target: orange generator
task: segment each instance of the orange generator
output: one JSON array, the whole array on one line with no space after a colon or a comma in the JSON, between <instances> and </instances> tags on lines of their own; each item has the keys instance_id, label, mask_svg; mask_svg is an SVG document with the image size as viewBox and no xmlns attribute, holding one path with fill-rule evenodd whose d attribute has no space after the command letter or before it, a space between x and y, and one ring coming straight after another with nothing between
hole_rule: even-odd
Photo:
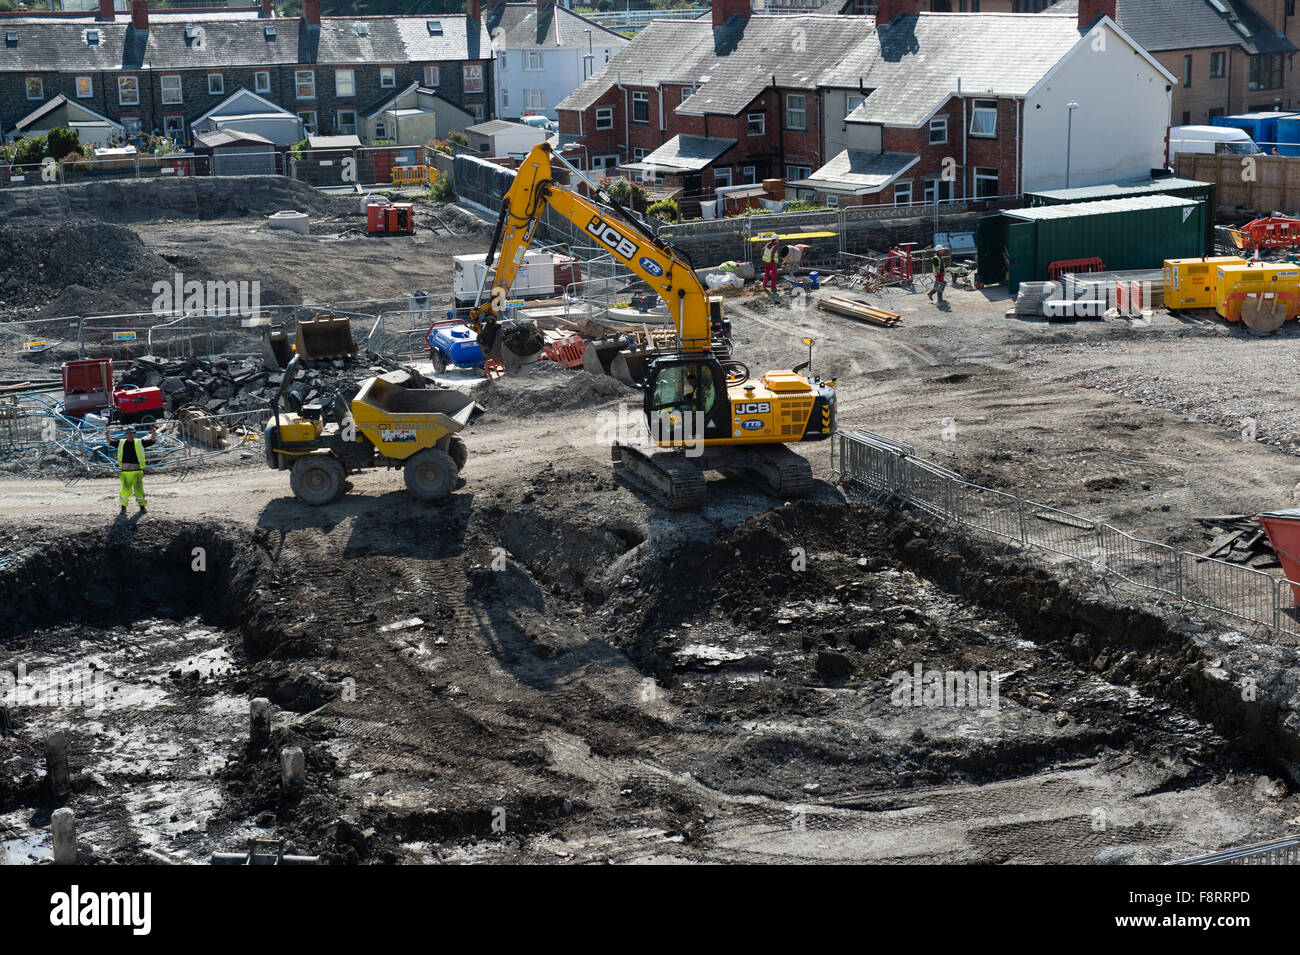
<instances>
[{"instance_id":1,"label":"orange generator","mask_svg":"<svg viewBox=\"0 0 1300 955\"><path fill-rule=\"evenodd\" d=\"M410 235L414 233L414 212L412 203L396 203L378 204L367 205L367 232L372 235L379 234L403 234Z\"/></svg>"}]
</instances>

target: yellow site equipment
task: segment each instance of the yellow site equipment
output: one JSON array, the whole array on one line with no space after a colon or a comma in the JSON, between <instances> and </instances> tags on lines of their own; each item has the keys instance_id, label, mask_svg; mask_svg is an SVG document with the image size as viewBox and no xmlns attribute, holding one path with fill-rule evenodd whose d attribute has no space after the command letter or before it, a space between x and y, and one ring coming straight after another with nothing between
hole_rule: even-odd
<instances>
[{"instance_id":1,"label":"yellow site equipment","mask_svg":"<svg viewBox=\"0 0 1300 955\"><path fill-rule=\"evenodd\" d=\"M1248 263L1243 265L1223 265L1216 268L1214 307L1219 315L1231 321L1240 321L1239 303L1242 295L1250 296L1272 293L1280 293L1293 298L1300 287L1300 267L1293 263L1276 264L1260 263Z\"/></svg>"},{"instance_id":2,"label":"yellow site equipment","mask_svg":"<svg viewBox=\"0 0 1300 955\"><path fill-rule=\"evenodd\" d=\"M1216 271L1219 266L1246 265L1248 260L1237 256L1222 256L1174 259L1164 260L1164 306L1171 310L1210 308L1215 306Z\"/></svg>"}]
</instances>

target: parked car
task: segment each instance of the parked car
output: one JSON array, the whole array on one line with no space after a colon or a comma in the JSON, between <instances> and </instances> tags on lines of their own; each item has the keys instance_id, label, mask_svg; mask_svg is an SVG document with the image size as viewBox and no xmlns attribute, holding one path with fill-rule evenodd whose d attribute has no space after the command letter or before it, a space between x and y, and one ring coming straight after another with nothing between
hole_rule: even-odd
<instances>
[{"instance_id":1,"label":"parked car","mask_svg":"<svg viewBox=\"0 0 1300 955\"><path fill-rule=\"evenodd\" d=\"M1238 128L1218 126L1177 126L1169 129L1169 153L1170 161L1177 153L1208 153L1249 155L1260 154L1264 151L1254 142L1246 131Z\"/></svg>"}]
</instances>

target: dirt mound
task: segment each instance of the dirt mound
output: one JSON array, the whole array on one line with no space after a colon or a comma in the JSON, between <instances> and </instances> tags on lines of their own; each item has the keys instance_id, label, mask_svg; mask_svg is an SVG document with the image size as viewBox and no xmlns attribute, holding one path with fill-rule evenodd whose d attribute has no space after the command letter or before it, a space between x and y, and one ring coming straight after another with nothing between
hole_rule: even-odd
<instances>
[{"instance_id":1,"label":"dirt mound","mask_svg":"<svg viewBox=\"0 0 1300 955\"><path fill-rule=\"evenodd\" d=\"M476 393L477 398L489 412L498 412L517 417L526 417L549 412L581 408L601 404L616 398L639 402L639 393L612 378L583 371L569 371L551 361L541 361L525 367L519 374L506 376L487 382Z\"/></svg>"},{"instance_id":2,"label":"dirt mound","mask_svg":"<svg viewBox=\"0 0 1300 955\"><path fill-rule=\"evenodd\" d=\"M0 192L0 219L8 220L24 218L94 220L116 223L144 222L171 219L195 219L204 220L269 214L287 209L321 216L355 211L355 203L327 196L301 182L282 176L249 176L245 177L188 177L177 179L126 179L61 186L40 186Z\"/></svg>"},{"instance_id":3,"label":"dirt mound","mask_svg":"<svg viewBox=\"0 0 1300 955\"><path fill-rule=\"evenodd\" d=\"M167 277L174 271L167 261L147 249L135 233L123 227L103 224L41 223L7 223L0 225L0 312L44 305L64 294L83 303L90 291L140 281L146 273L150 282Z\"/></svg>"}]
</instances>

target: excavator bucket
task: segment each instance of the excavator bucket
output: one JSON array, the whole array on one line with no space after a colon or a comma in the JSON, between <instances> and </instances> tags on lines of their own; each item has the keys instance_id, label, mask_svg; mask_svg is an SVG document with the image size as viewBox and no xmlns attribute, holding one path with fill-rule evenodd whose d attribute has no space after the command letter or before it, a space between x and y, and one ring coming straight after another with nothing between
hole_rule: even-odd
<instances>
[{"instance_id":1,"label":"excavator bucket","mask_svg":"<svg viewBox=\"0 0 1300 955\"><path fill-rule=\"evenodd\" d=\"M587 345L583 357L583 366L586 371L598 375L610 375L612 364L617 355L626 348L627 342L626 338L620 337L593 340Z\"/></svg>"},{"instance_id":2,"label":"excavator bucket","mask_svg":"<svg viewBox=\"0 0 1300 955\"><path fill-rule=\"evenodd\" d=\"M500 362L508 374L515 374L525 366L537 362L542 356L546 346L545 337L535 322L521 322L516 324L493 326L491 330L480 335L479 343L485 357Z\"/></svg>"},{"instance_id":3,"label":"excavator bucket","mask_svg":"<svg viewBox=\"0 0 1300 955\"><path fill-rule=\"evenodd\" d=\"M283 324L273 324L264 327L263 355L266 366L271 369L278 370L285 368L292 356L292 349L288 340Z\"/></svg>"},{"instance_id":4,"label":"excavator bucket","mask_svg":"<svg viewBox=\"0 0 1300 955\"><path fill-rule=\"evenodd\" d=\"M655 353L647 348L639 347L621 350L615 353L610 363L609 372L610 376L626 385L640 388L648 378L650 365Z\"/></svg>"},{"instance_id":5,"label":"excavator bucket","mask_svg":"<svg viewBox=\"0 0 1300 955\"><path fill-rule=\"evenodd\" d=\"M353 340L350 319L346 317L317 316L308 321L297 323L296 351L303 361L320 361L356 357L359 348Z\"/></svg>"}]
</instances>

